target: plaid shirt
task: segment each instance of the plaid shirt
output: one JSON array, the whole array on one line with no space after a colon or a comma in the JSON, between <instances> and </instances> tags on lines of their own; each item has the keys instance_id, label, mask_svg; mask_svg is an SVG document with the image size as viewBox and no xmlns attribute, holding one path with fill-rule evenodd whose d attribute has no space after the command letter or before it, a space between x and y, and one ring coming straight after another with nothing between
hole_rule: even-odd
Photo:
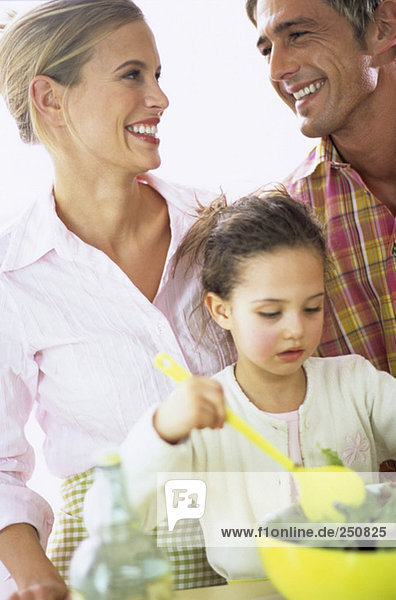
<instances>
[{"instance_id":1,"label":"plaid shirt","mask_svg":"<svg viewBox=\"0 0 396 600\"><path fill-rule=\"evenodd\" d=\"M350 165L343 162L330 138L323 138L303 163L287 178L285 185L292 196L312 206L321 220L327 226L328 246L332 263L327 282L328 296L324 332L318 352L321 356L332 356L342 354L357 353L367 358L378 368L396 375L396 220L388 208L371 193L359 175Z\"/></svg>"}]
</instances>

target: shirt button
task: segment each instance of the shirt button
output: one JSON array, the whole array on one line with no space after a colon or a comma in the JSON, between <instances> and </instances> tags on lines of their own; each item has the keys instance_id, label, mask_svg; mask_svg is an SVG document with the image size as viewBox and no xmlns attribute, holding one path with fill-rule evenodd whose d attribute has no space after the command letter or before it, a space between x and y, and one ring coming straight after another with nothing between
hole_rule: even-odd
<instances>
[{"instance_id":1,"label":"shirt button","mask_svg":"<svg viewBox=\"0 0 396 600\"><path fill-rule=\"evenodd\" d=\"M305 427L306 429L310 428L311 424L310 420L308 418L306 419L305 420Z\"/></svg>"}]
</instances>

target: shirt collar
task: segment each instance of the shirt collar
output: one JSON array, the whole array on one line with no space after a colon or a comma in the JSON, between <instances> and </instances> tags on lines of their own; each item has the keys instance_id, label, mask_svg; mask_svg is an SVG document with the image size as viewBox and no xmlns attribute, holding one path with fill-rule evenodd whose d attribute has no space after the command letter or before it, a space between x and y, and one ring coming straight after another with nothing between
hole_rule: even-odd
<instances>
[{"instance_id":1,"label":"shirt collar","mask_svg":"<svg viewBox=\"0 0 396 600\"><path fill-rule=\"evenodd\" d=\"M332 140L329 136L321 138L316 148L315 157L315 161L316 165L317 165L323 162L328 162L335 166L348 166L348 164L343 161L337 149Z\"/></svg>"},{"instance_id":2,"label":"shirt collar","mask_svg":"<svg viewBox=\"0 0 396 600\"><path fill-rule=\"evenodd\" d=\"M33 203L2 237L6 237L8 240L7 248L0 269L3 272L15 270L25 267L35 262L50 251L56 247L56 236L59 234L60 224L66 229L56 214L54 198L51 189Z\"/></svg>"},{"instance_id":3,"label":"shirt collar","mask_svg":"<svg viewBox=\"0 0 396 600\"><path fill-rule=\"evenodd\" d=\"M307 159L297 168L292 177L293 182L312 175L320 165L325 164L338 167L347 167L350 165L343 161L336 147L329 136L322 137Z\"/></svg>"},{"instance_id":4,"label":"shirt collar","mask_svg":"<svg viewBox=\"0 0 396 600\"><path fill-rule=\"evenodd\" d=\"M59 255L69 259L76 259L84 254L82 246L83 242L75 235L67 229L56 213L55 202L52 187L35 201L17 221L0 237L0 272L12 271L23 268L37 261L50 251L55 250ZM150 174L139 175L139 181L148 184L159 192L167 200L171 222L172 236L170 255L174 252L185 229L179 225L184 219L183 215L190 207L186 206L186 188L168 183L157 177ZM1 247L5 245L6 249L2 252Z\"/></svg>"}]
</instances>

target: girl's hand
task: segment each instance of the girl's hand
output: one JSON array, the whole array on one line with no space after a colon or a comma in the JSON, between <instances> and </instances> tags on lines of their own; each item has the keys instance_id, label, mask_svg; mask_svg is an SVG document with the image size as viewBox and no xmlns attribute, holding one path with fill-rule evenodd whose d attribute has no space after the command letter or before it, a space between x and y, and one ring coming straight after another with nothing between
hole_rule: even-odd
<instances>
[{"instance_id":1,"label":"girl's hand","mask_svg":"<svg viewBox=\"0 0 396 600\"><path fill-rule=\"evenodd\" d=\"M191 377L181 384L169 398L159 406L154 415L153 420L154 427L161 438L170 443L176 443L189 434L193 428L202 429L208 427L213 429L223 427L225 420L225 402L223 389L219 381L206 377Z\"/></svg>"},{"instance_id":2,"label":"girl's hand","mask_svg":"<svg viewBox=\"0 0 396 600\"><path fill-rule=\"evenodd\" d=\"M7 600L72 600L71 594L65 584L58 582L50 582L46 583L42 583L33 585L13 593Z\"/></svg>"}]
</instances>

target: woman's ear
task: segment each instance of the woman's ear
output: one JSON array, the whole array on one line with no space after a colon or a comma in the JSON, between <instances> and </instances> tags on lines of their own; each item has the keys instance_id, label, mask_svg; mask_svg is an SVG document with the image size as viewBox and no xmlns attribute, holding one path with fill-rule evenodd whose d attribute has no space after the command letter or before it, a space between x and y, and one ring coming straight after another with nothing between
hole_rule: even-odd
<instances>
[{"instance_id":1,"label":"woman's ear","mask_svg":"<svg viewBox=\"0 0 396 600\"><path fill-rule=\"evenodd\" d=\"M219 326L226 330L230 330L231 326L230 320L231 312L229 302L225 301L219 296L212 292L208 292L205 299L205 304L208 310L212 317Z\"/></svg>"},{"instance_id":2,"label":"woman's ear","mask_svg":"<svg viewBox=\"0 0 396 600\"><path fill-rule=\"evenodd\" d=\"M51 78L44 75L37 75L31 82L29 90L30 97L36 109L44 118L48 122L55 126L64 126L64 119L62 105L63 87Z\"/></svg>"},{"instance_id":3,"label":"woman's ear","mask_svg":"<svg viewBox=\"0 0 396 600\"><path fill-rule=\"evenodd\" d=\"M374 55L379 55L383 54L389 50L396 47L396 0L383 0L377 8L374 14L374 27L372 28L373 34L369 42L372 46L372 51Z\"/></svg>"}]
</instances>

